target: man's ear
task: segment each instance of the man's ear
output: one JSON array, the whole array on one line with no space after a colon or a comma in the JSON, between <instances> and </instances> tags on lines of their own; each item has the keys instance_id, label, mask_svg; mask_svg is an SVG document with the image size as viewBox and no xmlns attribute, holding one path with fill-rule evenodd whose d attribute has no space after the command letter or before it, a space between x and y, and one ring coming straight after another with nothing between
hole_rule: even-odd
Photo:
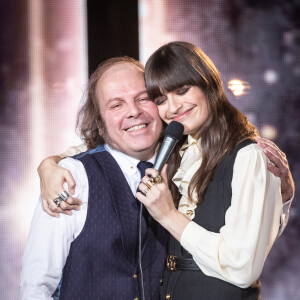
<instances>
[{"instance_id":1,"label":"man's ear","mask_svg":"<svg viewBox=\"0 0 300 300\"><path fill-rule=\"evenodd\" d=\"M102 122L99 120L97 120L98 134L101 136L103 136L104 132L104 128Z\"/></svg>"},{"instance_id":2,"label":"man's ear","mask_svg":"<svg viewBox=\"0 0 300 300\"><path fill-rule=\"evenodd\" d=\"M103 128L100 128L98 125L98 132L100 136L102 136L104 132Z\"/></svg>"}]
</instances>

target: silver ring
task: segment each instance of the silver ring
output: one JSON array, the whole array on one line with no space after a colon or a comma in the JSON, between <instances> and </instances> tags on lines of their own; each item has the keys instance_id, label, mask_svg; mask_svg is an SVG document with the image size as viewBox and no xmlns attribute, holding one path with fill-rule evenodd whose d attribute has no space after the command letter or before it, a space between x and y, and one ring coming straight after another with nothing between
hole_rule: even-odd
<instances>
[{"instance_id":1,"label":"silver ring","mask_svg":"<svg viewBox=\"0 0 300 300\"><path fill-rule=\"evenodd\" d=\"M64 201L59 197L58 197L53 200L55 204L59 207L60 207L60 204Z\"/></svg>"},{"instance_id":2,"label":"silver ring","mask_svg":"<svg viewBox=\"0 0 300 300\"><path fill-rule=\"evenodd\" d=\"M60 197L62 201L66 201L67 200L69 196L68 192L64 191L60 194L59 198Z\"/></svg>"}]
</instances>

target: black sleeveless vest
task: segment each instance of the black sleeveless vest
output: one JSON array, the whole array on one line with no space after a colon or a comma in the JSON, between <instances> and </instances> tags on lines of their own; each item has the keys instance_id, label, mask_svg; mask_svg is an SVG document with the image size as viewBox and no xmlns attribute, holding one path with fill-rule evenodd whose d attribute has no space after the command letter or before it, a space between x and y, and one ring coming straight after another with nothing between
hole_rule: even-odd
<instances>
[{"instance_id":1,"label":"black sleeveless vest","mask_svg":"<svg viewBox=\"0 0 300 300\"><path fill-rule=\"evenodd\" d=\"M129 299L140 298L140 276L138 266L138 222L139 206L120 168L112 156L107 152L100 148L100 152L77 156L84 166L87 173L89 184L89 193L87 217L82 231L72 243L64 269L60 299L75 300L80 299L85 300L104 299ZM142 227L142 238L144 242L142 248L142 259L145 295L147 299L159 299L159 283L164 267L168 234L158 223L153 220L149 223L143 216Z\"/></svg>"},{"instance_id":2,"label":"black sleeveless vest","mask_svg":"<svg viewBox=\"0 0 300 300\"><path fill-rule=\"evenodd\" d=\"M171 271L167 268L164 273L161 289L161 299L184 300L238 300L240 299L251 300L259 298L259 284L250 287L245 289L240 288L222 280L205 275L200 269L196 271L188 270L181 270ZM242 148L252 143L249 139L237 145L231 153L226 153L217 167L213 179L209 184L205 193L203 202L195 209L195 217L193 221L210 231L218 233L220 229L225 223L225 213L230 206L232 193L231 184L233 173L233 168L237 152ZM171 236L169 246L169 253L179 257L188 258L193 257L182 247L178 241Z\"/></svg>"}]
</instances>

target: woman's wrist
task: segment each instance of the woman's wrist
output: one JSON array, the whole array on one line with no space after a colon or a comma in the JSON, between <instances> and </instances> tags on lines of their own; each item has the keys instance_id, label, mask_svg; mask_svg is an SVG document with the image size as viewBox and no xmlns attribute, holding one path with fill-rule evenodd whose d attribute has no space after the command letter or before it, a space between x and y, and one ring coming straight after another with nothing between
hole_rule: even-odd
<instances>
[{"instance_id":1,"label":"woman's wrist","mask_svg":"<svg viewBox=\"0 0 300 300\"><path fill-rule=\"evenodd\" d=\"M190 219L189 219L175 208L170 213L159 222L164 228L180 242L180 239L183 232L186 227L191 221Z\"/></svg>"}]
</instances>

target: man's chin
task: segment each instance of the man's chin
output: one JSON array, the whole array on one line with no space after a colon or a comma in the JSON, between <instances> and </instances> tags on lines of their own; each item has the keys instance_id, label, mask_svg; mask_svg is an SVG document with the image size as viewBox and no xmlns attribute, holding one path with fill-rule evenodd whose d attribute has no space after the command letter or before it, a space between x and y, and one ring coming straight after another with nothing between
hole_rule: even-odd
<instances>
[{"instance_id":1,"label":"man's chin","mask_svg":"<svg viewBox=\"0 0 300 300\"><path fill-rule=\"evenodd\" d=\"M152 144L150 145L151 144L145 145L132 145L129 151L131 153L130 156L137 158L141 160L147 160L154 156L156 148L157 147Z\"/></svg>"},{"instance_id":2,"label":"man's chin","mask_svg":"<svg viewBox=\"0 0 300 300\"><path fill-rule=\"evenodd\" d=\"M139 153L143 152L147 152L151 151L153 152L153 156L155 152L155 148L157 148L152 145L141 145L143 146L138 145L134 146L134 144L131 148L132 151L135 152Z\"/></svg>"}]
</instances>

